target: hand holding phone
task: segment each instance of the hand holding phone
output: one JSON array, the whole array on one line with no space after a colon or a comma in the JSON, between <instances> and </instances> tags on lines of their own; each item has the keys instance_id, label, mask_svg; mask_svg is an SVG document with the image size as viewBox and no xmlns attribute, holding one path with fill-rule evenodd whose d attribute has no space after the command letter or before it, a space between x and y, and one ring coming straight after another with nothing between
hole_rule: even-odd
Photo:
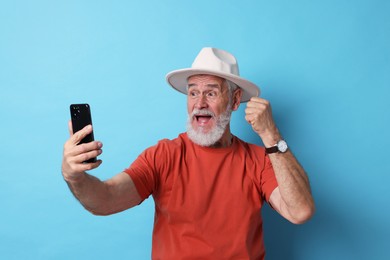
<instances>
[{"instance_id":1,"label":"hand holding phone","mask_svg":"<svg viewBox=\"0 0 390 260\"><path fill-rule=\"evenodd\" d=\"M89 104L71 104L70 107L70 111L71 117L73 134L79 131L88 125L92 125L92 121L91 112ZM94 135L93 130L92 132L83 138L78 144L87 143L94 141ZM96 162L96 157L95 157L83 162L86 163Z\"/></svg>"}]
</instances>

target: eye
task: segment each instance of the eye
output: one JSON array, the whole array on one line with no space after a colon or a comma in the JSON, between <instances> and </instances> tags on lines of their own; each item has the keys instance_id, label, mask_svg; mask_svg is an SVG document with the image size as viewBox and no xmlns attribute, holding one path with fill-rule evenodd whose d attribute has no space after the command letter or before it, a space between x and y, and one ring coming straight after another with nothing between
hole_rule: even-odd
<instances>
[{"instance_id":1,"label":"eye","mask_svg":"<svg viewBox=\"0 0 390 260\"><path fill-rule=\"evenodd\" d=\"M214 91L211 91L207 93L207 96L210 97L216 97L217 95L218 94Z\"/></svg>"},{"instance_id":2,"label":"eye","mask_svg":"<svg viewBox=\"0 0 390 260\"><path fill-rule=\"evenodd\" d=\"M196 97L200 94L198 92L194 91L189 91L188 96L192 97Z\"/></svg>"}]
</instances>

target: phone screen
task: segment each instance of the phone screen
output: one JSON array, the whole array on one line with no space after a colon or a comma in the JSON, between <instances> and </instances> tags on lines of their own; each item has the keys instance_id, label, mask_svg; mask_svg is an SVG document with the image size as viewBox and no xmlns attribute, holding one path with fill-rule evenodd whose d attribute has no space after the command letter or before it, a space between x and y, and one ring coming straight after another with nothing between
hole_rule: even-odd
<instances>
[{"instance_id":1,"label":"phone screen","mask_svg":"<svg viewBox=\"0 0 390 260\"><path fill-rule=\"evenodd\" d=\"M90 124L92 125L92 121L91 112L89 104L72 104L71 106L70 104L70 109L73 133L75 133L80 130L86 126ZM92 131L90 134L89 134L80 141L79 144L86 143L88 143L94 141L94 135ZM85 162L95 162L97 158L92 158Z\"/></svg>"}]
</instances>

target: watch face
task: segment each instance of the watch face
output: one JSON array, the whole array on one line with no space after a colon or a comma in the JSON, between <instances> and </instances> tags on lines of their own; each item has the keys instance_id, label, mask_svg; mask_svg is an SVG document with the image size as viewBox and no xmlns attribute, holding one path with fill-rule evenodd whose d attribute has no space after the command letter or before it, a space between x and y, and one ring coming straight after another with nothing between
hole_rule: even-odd
<instances>
[{"instance_id":1,"label":"watch face","mask_svg":"<svg viewBox=\"0 0 390 260\"><path fill-rule=\"evenodd\" d=\"M279 151L283 153L287 151L288 147L286 142L284 140L280 140L277 145L279 150Z\"/></svg>"}]
</instances>

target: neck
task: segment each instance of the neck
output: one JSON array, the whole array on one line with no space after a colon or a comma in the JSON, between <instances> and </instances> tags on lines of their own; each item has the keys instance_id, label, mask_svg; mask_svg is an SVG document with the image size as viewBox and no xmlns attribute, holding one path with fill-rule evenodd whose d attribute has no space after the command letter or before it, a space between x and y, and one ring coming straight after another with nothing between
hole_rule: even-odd
<instances>
[{"instance_id":1,"label":"neck","mask_svg":"<svg viewBox=\"0 0 390 260\"><path fill-rule=\"evenodd\" d=\"M228 126L227 126L225 131L220 140L218 141L214 144L208 147L215 148L223 148L230 147L232 143L233 137L230 131L230 127Z\"/></svg>"}]
</instances>

